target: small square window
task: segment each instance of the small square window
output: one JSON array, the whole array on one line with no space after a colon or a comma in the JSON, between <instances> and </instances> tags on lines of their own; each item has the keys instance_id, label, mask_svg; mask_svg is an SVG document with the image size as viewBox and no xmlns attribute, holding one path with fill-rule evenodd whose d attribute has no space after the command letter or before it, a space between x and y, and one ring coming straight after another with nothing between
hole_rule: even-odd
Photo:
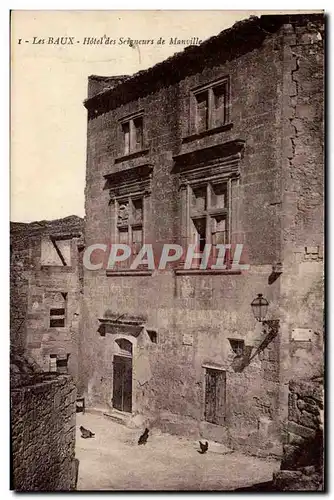
<instances>
[{"instance_id":1,"label":"small square window","mask_svg":"<svg viewBox=\"0 0 334 500\"><path fill-rule=\"evenodd\" d=\"M150 338L151 342L157 344L158 341L157 336L157 332L154 330L147 330L147 332Z\"/></svg>"},{"instance_id":2,"label":"small square window","mask_svg":"<svg viewBox=\"0 0 334 500\"><path fill-rule=\"evenodd\" d=\"M243 355L245 351L245 341L242 339L238 339L231 338L227 339L229 340L231 347L236 356L243 356Z\"/></svg>"}]
</instances>

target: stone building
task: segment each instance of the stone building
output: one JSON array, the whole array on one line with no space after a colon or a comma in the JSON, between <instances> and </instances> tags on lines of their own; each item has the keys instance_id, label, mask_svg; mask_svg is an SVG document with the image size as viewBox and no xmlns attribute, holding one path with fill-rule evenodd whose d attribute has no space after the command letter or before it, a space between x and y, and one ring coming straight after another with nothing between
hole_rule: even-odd
<instances>
[{"instance_id":1,"label":"stone building","mask_svg":"<svg viewBox=\"0 0 334 500\"><path fill-rule=\"evenodd\" d=\"M161 429L214 439L238 447L272 453L281 445L288 416L289 380L322 374L323 300L323 123L324 19L322 15L269 15L242 21L199 45L190 47L151 68L128 77L89 77L86 105L88 111L85 246L100 245L89 257L97 269L84 267L84 293L81 328L80 385L89 406L107 409L119 418L139 415ZM181 260L163 270L145 264L131 269L131 259L138 257L142 243L152 244L156 256L163 244L196 245L202 252L206 244L231 244L231 253L226 252L226 269L202 269L195 260L187 270ZM130 244L132 257L114 267L107 266L110 243ZM251 304L260 293L269 305L266 318L255 319ZM230 263L238 244L243 244L240 262L250 267L236 270Z\"/></svg>"},{"instance_id":2,"label":"stone building","mask_svg":"<svg viewBox=\"0 0 334 500\"><path fill-rule=\"evenodd\" d=\"M11 235L10 322L11 354L23 354L45 371L55 371L72 374L77 380L78 370L78 360L79 320L82 289L82 269L81 258L83 250L83 219L76 216L70 216L63 219L28 223L11 223Z\"/></svg>"}]
</instances>

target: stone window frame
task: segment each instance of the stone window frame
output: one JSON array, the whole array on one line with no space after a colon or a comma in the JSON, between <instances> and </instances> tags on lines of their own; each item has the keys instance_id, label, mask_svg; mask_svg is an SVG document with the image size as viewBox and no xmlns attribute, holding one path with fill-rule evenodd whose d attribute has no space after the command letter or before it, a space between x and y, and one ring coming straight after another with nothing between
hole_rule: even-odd
<instances>
[{"instance_id":1,"label":"stone window frame","mask_svg":"<svg viewBox=\"0 0 334 500\"><path fill-rule=\"evenodd\" d=\"M188 244L193 244L197 242L192 241L192 236L191 227L195 218L206 218L206 226L205 243L212 244L212 222L215 218L224 216L226 221L226 227L225 244L230 244L232 241L232 185L235 182L238 187L240 180L239 175L232 173L219 174L216 178L211 178L203 172L203 178L192 180L185 180L181 187L181 209L182 215L181 220L182 244L183 248L187 248ZM192 212L191 205L192 192L194 188L198 188L206 186L208 196L213 186L219 185L226 185L226 197L227 203L225 208L214 208L210 207L201 214ZM177 274L190 274L193 272L221 274L219 273L235 272L229 268L229 262L227 253L226 252L227 265L227 269L223 270L200 269L200 260L197 262L193 260L191 269L183 269L181 261L180 268L175 270ZM202 252L201 248L197 248L197 252Z\"/></svg>"},{"instance_id":2,"label":"stone window frame","mask_svg":"<svg viewBox=\"0 0 334 500\"><path fill-rule=\"evenodd\" d=\"M189 134L199 136L210 134L216 131L218 132L226 128L230 128L230 80L229 76L224 76L224 77L206 84L192 89L190 95L190 118L189 122L190 126ZM205 127L199 129L198 125L199 103L199 99L201 96L205 98L207 102L206 123ZM223 87L224 104L223 105L223 119L217 119L218 113L217 108L215 108L215 99L217 90L221 89Z\"/></svg>"},{"instance_id":3,"label":"stone window frame","mask_svg":"<svg viewBox=\"0 0 334 500\"><path fill-rule=\"evenodd\" d=\"M190 232L191 230L192 222L194 225L196 220L205 220L205 243L212 244L213 242L213 230L214 221L218 218L224 218L226 223L225 236L224 244L227 244L230 240L230 226L231 204L231 178L222 180L222 179L215 180L205 179L198 181L189 181L187 184L187 208L189 227ZM226 194L225 199L226 202L224 207L215 207L212 203L212 195L214 191L218 186L223 186ZM192 202L193 197L196 196L195 191L200 189L205 190L205 205L203 209L199 211L194 208ZM199 251L204 251L200 247L199 245ZM193 234L189 234L190 239ZM190 241L190 243L195 243L194 241Z\"/></svg>"},{"instance_id":4,"label":"stone window frame","mask_svg":"<svg viewBox=\"0 0 334 500\"><path fill-rule=\"evenodd\" d=\"M240 167L240 163L243 157L245 141L240 139L235 140L213 146L193 150L189 152L178 154L173 157L174 163L173 172L179 175L179 181L180 203L179 201L181 228L180 239L182 248L186 249L191 242L190 221L190 192L192 186L200 185L206 183L221 184L226 182L228 187L228 203L227 212L228 216L227 231L227 243L231 244L235 243L234 237L239 231L239 222L238 218L239 212L238 200L240 191L241 178ZM189 269L185 269L181 261L175 269L175 273L179 275L188 274L241 274L241 270L236 270L229 268L228 251L226 253L227 265L227 269L201 269L195 265Z\"/></svg>"},{"instance_id":5,"label":"stone window frame","mask_svg":"<svg viewBox=\"0 0 334 500\"><path fill-rule=\"evenodd\" d=\"M131 194L124 196L114 198L114 216L116 219L116 226L115 243L125 243L132 247L131 261L120 262L118 266L121 269L127 268L138 254L134 250L133 231L140 229L141 231L141 245L144 241L144 229L145 225L144 208L144 203L145 193L140 193L136 194ZM122 203L127 203L129 211L127 221L123 223L118 223L118 217ZM136 220L134 215L135 211L135 201L141 201L142 216L140 220ZM121 241L121 237L120 233L125 230L127 230L127 241Z\"/></svg>"},{"instance_id":6,"label":"stone window frame","mask_svg":"<svg viewBox=\"0 0 334 500\"><path fill-rule=\"evenodd\" d=\"M142 219L140 224L129 217L129 223L132 228L142 225L142 242L145 243L149 242L151 238L150 230L151 212L151 183L153 167L150 163L133 167L109 174L104 176L106 180L105 190L109 188L110 231L111 243L119 243L119 228L128 226L128 222L122 226L118 226L119 204L123 201L127 201L132 207L133 201L142 199ZM145 266L135 269L130 269L132 260L131 258L114 268L106 270L107 276L122 275L150 275L154 272Z\"/></svg>"},{"instance_id":7,"label":"stone window frame","mask_svg":"<svg viewBox=\"0 0 334 500\"><path fill-rule=\"evenodd\" d=\"M128 156L135 155L143 151L145 151L144 146L145 142L144 131L144 112L142 109L141 111L128 115L119 120L119 124L121 129L121 152L122 158ZM140 143L138 148L138 142L136 138L136 134L137 130L141 130L141 138ZM125 128L128 127L128 147L126 141L126 135ZM136 127L136 121L140 122L140 127Z\"/></svg>"}]
</instances>

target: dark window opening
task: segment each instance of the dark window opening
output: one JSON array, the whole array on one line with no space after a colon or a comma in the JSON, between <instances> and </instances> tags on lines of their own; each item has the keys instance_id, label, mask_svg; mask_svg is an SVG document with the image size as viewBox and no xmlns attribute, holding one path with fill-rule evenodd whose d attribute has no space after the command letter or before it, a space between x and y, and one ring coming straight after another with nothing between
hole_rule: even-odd
<instances>
[{"instance_id":1,"label":"dark window opening","mask_svg":"<svg viewBox=\"0 0 334 500\"><path fill-rule=\"evenodd\" d=\"M65 319L63 318L55 319L57 318L50 318L50 327L56 327L60 328L65 327Z\"/></svg>"},{"instance_id":2,"label":"dark window opening","mask_svg":"<svg viewBox=\"0 0 334 500\"><path fill-rule=\"evenodd\" d=\"M151 342L157 344L157 332L153 330L147 330L147 332L150 338Z\"/></svg>"},{"instance_id":3,"label":"dark window opening","mask_svg":"<svg viewBox=\"0 0 334 500\"><path fill-rule=\"evenodd\" d=\"M64 373L67 374L68 372L68 362L70 355L70 354L63 355L51 354L50 355L49 371L52 372Z\"/></svg>"},{"instance_id":4,"label":"dark window opening","mask_svg":"<svg viewBox=\"0 0 334 500\"><path fill-rule=\"evenodd\" d=\"M229 340L231 347L233 351L237 356L241 356L244 354L245 348L245 341L242 339L234 339L230 338L227 340Z\"/></svg>"},{"instance_id":5,"label":"dark window opening","mask_svg":"<svg viewBox=\"0 0 334 500\"><path fill-rule=\"evenodd\" d=\"M57 372L59 373L63 373L67 374L68 372L68 361L70 354L67 354L63 356L57 356Z\"/></svg>"},{"instance_id":6,"label":"dark window opening","mask_svg":"<svg viewBox=\"0 0 334 500\"><path fill-rule=\"evenodd\" d=\"M61 328L65 327L66 317L66 309L67 293L63 292L55 292L51 300L52 306L50 307L49 320L49 324L50 328Z\"/></svg>"}]
</instances>

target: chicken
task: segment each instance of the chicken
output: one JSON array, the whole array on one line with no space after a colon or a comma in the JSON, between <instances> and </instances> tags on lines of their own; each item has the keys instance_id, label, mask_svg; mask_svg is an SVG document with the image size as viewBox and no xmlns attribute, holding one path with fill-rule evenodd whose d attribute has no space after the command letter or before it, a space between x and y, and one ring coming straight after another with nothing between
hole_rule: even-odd
<instances>
[{"instance_id":1,"label":"chicken","mask_svg":"<svg viewBox=\"0 0 334 500\"><path fill-rule=\"evenodd\" d=\"M138 445L146 444L148 437L149 433L149 429L147 428L145 428L144 432L140 437L138 441Z\"/></svg>"},{"instance_id":2,"label":"chicken","mask_svg":"<svg viewBox=\"0 0 334 500\"><path fill-rule=\"evenodd\" d=\"M199 451L199 453L203 454L207 452L208 450L208 443L207 441L203 444L200 440L199 442L201 451Z\"/></svg>"},{"instance_id":3,"label":"chicken","mask_svg":"<svg viewBox=\"0 0 334 500\"><path fill-rule=\"evenodd\" d=\"M94 437L95 435L94 433L87 429L82 426L80 426L81 436L82 438L86 438L85 439Z\"/></svg>"}]
</instances>

